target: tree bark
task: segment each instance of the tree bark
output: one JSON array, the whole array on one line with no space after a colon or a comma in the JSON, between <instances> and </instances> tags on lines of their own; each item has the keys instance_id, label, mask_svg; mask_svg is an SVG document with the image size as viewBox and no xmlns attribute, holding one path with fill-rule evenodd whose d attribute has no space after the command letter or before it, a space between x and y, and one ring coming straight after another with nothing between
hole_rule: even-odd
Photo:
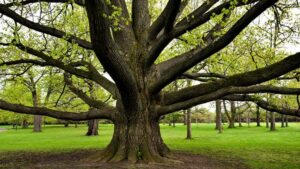
<instances>
[{"instance_id":1,"label":"tree bark","mask_svg":"<svg viewBox=\"0 0 300 169\"><path fill-rule=\"evenodd\" d=\"M186 113L187 115L187 135L186 139L192 139L191 126L191 109L187 109Z\"/></svg>"},{"instance_id":2,"label":"tree bark","mask_svg":"<svg viewBox=\"0 0 300 169\"><path fill-rule=\"evenodd\" d=\"M221 108L221 100L217 100L215 104L216 104L216 130L220 131L218 132L221 133L222 133L223 128L222 127L222 123Z\"/></svg>"},{"instance_id":3,"label":"tree bark","mask_svg":"<svg viewBox=\"0 0 300 169\"><path fill-rule=\"evenodd\" d=\"M159 127L159 122L154 119L144 119L148 116L141 116L147 112L143 112L133 118L129 120L124 116L118 117L114 124L114 132L113 137L110 143L104 151L100 158L97 155L97 160L115 162L120 161L127 160L134 163L138 161L150 162L154 161L158 162L162 162L166 160L167 153L169 152L169 148L165 144L162 139Z\"/></svg>"},{"instance_id":4,"label":"tree bark","mask_svg":"<svg viewBox=\"0 0 300 169\"><path fill-rule=\"evenodd\" d=\"M270 131L275 131L276 130L275 119L275 113L273 112L271 112L271 116L270 121L271 125L270 126Z\"/></svg>"},{"instance_id":5,"label":"tree bark","mask_svg":"<svg viewBox=\"0 0 300 169\"><path fill-rule=\"evenodd\" d=\"M288 127L288 117L289 116L285 115L285 126Z\"/></svg>"},{"instance_id":6,"label":"tree bark","mask_svg":"<svg viewBox=\"0 0 300 169\"><path fill-rule=\"evenodd\" d=\"M258 127L262 126L260 124L260 112L258 104L256 107L257 111L256 112L256 117L257 127Z\"/></svg>"},{"instance_id":7,"label":"tree bark","mask_svg":"<svg viewBox=\"0 0 300 169\"><path fill-rule=\"evenodd\" d=\"M95 119L91 120L88 120L88 130L86 134L88 136L94 136L98 135L98 132L99 120Z\"/></svg>"}]
</instances>

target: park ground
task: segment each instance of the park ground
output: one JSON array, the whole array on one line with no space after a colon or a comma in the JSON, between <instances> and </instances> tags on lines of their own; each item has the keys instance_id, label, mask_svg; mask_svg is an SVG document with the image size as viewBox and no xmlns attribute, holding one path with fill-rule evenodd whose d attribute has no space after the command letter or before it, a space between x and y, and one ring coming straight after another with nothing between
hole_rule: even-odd
<instances>
[{"instance_id":1,"label":"park ground","mask_svg":"<svg viewBox=\"0 0 300 169\"><path fill-rule=\"evenodd\" d=\"M193 124L192 128L193 140L185 140L185 134L186 130L185 126L178 124L174 127L162 124L161 130L164 140L173 152L172 157L184 163L168 164L165 166L158 166L157 164L147 165L141 164L133 166L129 166L124 164L96 164L85 162L84 158L100 152L109 143L113 130L113 126L109 124L100 124L99 136L88 137L84 135L87 129L86 125L80 125L77 129L72 126L66 128L61 125L57 125L45 126L42 133L33 133L31 128L27 129L11 129L11 126L1 126L0 128L6 128L10 130L0 131L0 168L86 168L177 168L236 168L265 169L300 169L300 123L290 123L288 128L280 128L279 122L277 125L277 130L273 132L264 127L256 127L254 123L248 127L245 123L243 127L237 127L233 129L228 129L224 124L224 132L220 135L214 128L214 123L209 124Z\"/></svg>"}]
</instances>

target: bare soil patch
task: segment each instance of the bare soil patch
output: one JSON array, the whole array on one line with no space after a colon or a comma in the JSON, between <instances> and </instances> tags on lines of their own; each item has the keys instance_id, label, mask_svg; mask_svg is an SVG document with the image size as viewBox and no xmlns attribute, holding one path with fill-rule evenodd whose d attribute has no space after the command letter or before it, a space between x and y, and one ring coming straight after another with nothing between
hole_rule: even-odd
<instances>
[{"instance_id":1,"label":"bare soil patch","mask_svg":"<svg viewBox=\"0 0 300 169\"><path fill-rule=\"evenodd\" d=\"M240 161L236 159L230 159L222 160L211 157L200 155L193 154L185 152L172 152L172 159L180 160L181 162L161 164L147 164L143 163L133 164L129 164L125 162L113 163L108 163L96 162L98 163L85 162L85 160L79 160L84 159L93 154L101 152L100 150L76 150L78 151L56 153L42 152L0 152L0 168L7 169L7 168L30 169L93 169L247 169L248 167Z\"/></svg>"}]
</instances>

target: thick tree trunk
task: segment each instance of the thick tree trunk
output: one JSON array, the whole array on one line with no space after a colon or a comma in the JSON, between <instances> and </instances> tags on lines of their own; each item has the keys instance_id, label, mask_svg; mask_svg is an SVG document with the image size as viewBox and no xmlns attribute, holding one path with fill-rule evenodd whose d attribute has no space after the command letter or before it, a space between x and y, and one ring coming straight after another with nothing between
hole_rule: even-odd
<instances>
[{"instance_id":1,"label":"thick tree trunk","mask_svg":"<svg viewBox=\"0 0 300 169\"><path fill-rule=\"evenodd\" d=\"M164 143L161 137L159 126L159 122L155 120L145 119L145 116L139 116L132 119L128 120L124 117L118 118L118 120L114 122L114 132L113 137L110 143L103 153L99 159L99 156L95 157L99 160L104 161L116 162L120 161L127 160L134 163L139 161L148 162L163 162L169 151L168 147Z\"/></svg>"},{"instance_id":2,"label":"thick tree trunk","mask_svg":"<svg viewBox=\"0 0 300 169\"><path fill-rule=\"evenodd\" d=\"M218 132L221 133L222 133L223 127L222 129L222 124L221 109L221 100L217 100L215 104L216 104L216 130L220 131Z\"/></svg>"},{"instance_id":3,"label":"thick tree trunk","mask_svg":"<svg viewBox=\"0 0 300 169\"><path fill-rule=\"evenodd\" d=\"M270 112L266 111L266 128L269 128L269 113Z\"/></svg>"},{"instance_id":4,"label":"thick tree trunk","mask_svg":"<svg viewBox=\"0 0 300 169\"><path fill-rule=\"evenodd\" d=\"M257 109L256 113L256 117L257 127L260 127L260 112L258 104L256 107Z\"/></svg>"},{"instance_id":5,"label":"thick tree trunk","mask_svg":"<svg viewBox=\"0 0 300 169\"><path fill-rule=\"evenodd\" d=\"M276 130L275 119L275 113L273 112L271 112L271 116L270 121L271 125L270 126L270 131L275 131Z\"/></svg>"},{"instance_id":6,"label":"thick tree trunk","mask_svg":"<svg viewBox=\"0 0 300 169\"><path fill-rule=\"evenodd\" d=\"M285 117L282 113L281 118L281 127L284 128L285 126Z\"/></svg>"},{"instance_id":7,"label":"thick tree trunk","mask_svg":"<svg viewBox=\"0 0 300 169\"><path fill-rule=\"evenodd\" d=\"M192 138L191 129L191 109L187 109L186 113L187 115L187 135L186 139L191 139Z\"/></svg>"},{"instance_id":8,"label":"thick tree trunk","mask_svg":"<svg viewBox=\"0 0 300 169\"><path fill-rule=\"evenodd\" d=\"M86 134L88 136L94 136L98 135L98 128L99 120L95 119L91 120L88 120L88 130Z\"/></svg>"}]
</instances>

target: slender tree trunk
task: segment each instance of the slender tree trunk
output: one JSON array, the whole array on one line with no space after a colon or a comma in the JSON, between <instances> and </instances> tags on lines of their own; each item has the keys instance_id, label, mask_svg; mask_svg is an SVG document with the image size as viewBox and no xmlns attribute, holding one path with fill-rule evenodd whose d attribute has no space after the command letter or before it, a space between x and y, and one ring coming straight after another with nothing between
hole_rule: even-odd
<instances>
[{"instance_id":1,"label":"slender tree trunk","mask_svg":"<svg viewBox=\"0 0 300 169\"><path fill-rule=\"evenodd\" d=\"M257 127L258 127L262 126L260 124L260 112L258 104L256 107L257 112L256 110L256 117Z\"/></svg>"},{"instance_id":2,"label":"slender tree trunk","mask_svg":"<svg viewBox=\"0 0 300 169\"><path fill-rule=\"evenodd\" d=\"M69 122L67 121L64 122L64 127L69 127Z\"/></svg>"},{"instance_id":3,"label":"slender tree trunk","mask_svg":"<svg viewBox=\"0 0 300 169\"><path fill-rule=\"evenodd\" d=\"M221 108L221 100L216 100L216 104L215 102L216 106L216 130L220 131L218 132L221 133L222 133L223 128L222 127L222 123Z\"/></svg>"},{"instance_id":4,"label":"slender tree trunk","mask_svg":"<svg viewBox=\"0 0 300 169\"><path fill-rule=\"evenodd\" d=\"M191 109L187 109L186 113L187 115L187 135L186 139L191 139L192 138L191 129Z\"/></svg>"},{"instance_id":5,"label":"slender tree trunk","mask_svg":"<svg viewBox=\"0 0 300 169\"><path fill-rule=\"evenodd\" d=\"M247 122L249 128L250 126L251 119L250 116L250 112L248 112L247 117Z\"/></svg>"},{"instance_id":6,"label":"slender tree trunk","mask_svg":"<svg viewBox=\"0 0 300 169\"><path fill-rule=\"evenodd\" d=\"M175 118L173 114L172 117L172 123L173 127L176 127L175 120Z\"/></svg>"},{"instance_id":7,"label":"slender tree trunk","mask_svg":"<svg viewBox=\"0 0 300 169\"><path fill-rule=\"evenodd\" d=\"M40 115L34 115L34 120L33 122L34 126L33 131L36 132L41 132L42 130L42 116ZM37 93L35 87L34 87L32 91L33 105L34 107L38 107L38 98Z\"/></svg>"},{"instance_id":8,"label":"slender tree trunk","mask_svg":"<svg viewBox=\"0 0 300 169\"><path fill-rule=\"evenodd\" d=\"M269 113L270 112L266 111L266 128L269 128Z\"/></svg>"},{"instance_id":9,"label":"slender tree trunk","mask_svg":"<svg viewBox=\"0 0 300 169\"><path fill-rule=\"evenodd\" d=\"M285 126L288 127L288 117L289 116L285 115Z\"/></svg>"},{"instance_id":10,"label":"slender tree trunk","mask_svg":"<svg viewBox=\"0 0 300 169\"><path fill-rule=\"evenodd\" d=\"M271 123L270 127L270 131L275 131L276 130L275 119L275 113L273 112L271 112L271 116L270 123Z\"/></svg>"},{"instance_id":11,"label":"slender tree trunk","mask_svg":"<svg viewBox=\"0 0 300 169\"><path fill-rule=\"evenodd\" d=\"M234 101L230 101L231 109L231 117L229 123L229 128L235 128L235 124L236 110L236 106Z\"/></svg>"},{"instance_id":12,"label":"slender tree trunk","mask_svg":"<svg viewBox=\"0 0 300 169\"><path fill-rule=\"evenodd\" d=\"M227 109L226 103L223 99L223 105L226 116L227 116L228 124L229 125L228 128L233 128L234 126L234 122L232 122L233 120L232 121L232 116L231 115L233 114L230 115Z\"/></svg>"},{"instance_id":13,"label":"slender tree trunk","mask_svg":"<svg viewBox=\"0 0 300 169\"><path fill-rule=\"evenodd\" d=\"M281 127L284 128L285 126L285 117L282 113L281 118Z\"/></svg>"},{"instance_id":14,"label":"slender tree trunk","mask_svg":"<svg viewBox=\"0 0 300 169\"><path fill-rule=\"evenodd\" d=\"M243 127L242 124L241 112L240 114L239 112L238 117L239 127Z\"/></svg>"},{"instance_id":15,"label":"slender tree trunk","mask_svg":"<svg viewBox=\"0 0 300 169\"><path fill-rule=\"evenodd\" d=\"M29 124L27 120L25 118L22 122L22 127L23 129L28 128Z\"/></svg>"},{"instance_id":16,"label":"slender tree trunk","mask_svg":"<svg viewBox=\"0 0 300 169\"><path fill-rule=\"evenodd\" d=\"M88 136L94 136L98 135L98 128L99 120L95 119L91 120L88 120L88 130L86 134Z\"/></svg>"}]
</instances>

